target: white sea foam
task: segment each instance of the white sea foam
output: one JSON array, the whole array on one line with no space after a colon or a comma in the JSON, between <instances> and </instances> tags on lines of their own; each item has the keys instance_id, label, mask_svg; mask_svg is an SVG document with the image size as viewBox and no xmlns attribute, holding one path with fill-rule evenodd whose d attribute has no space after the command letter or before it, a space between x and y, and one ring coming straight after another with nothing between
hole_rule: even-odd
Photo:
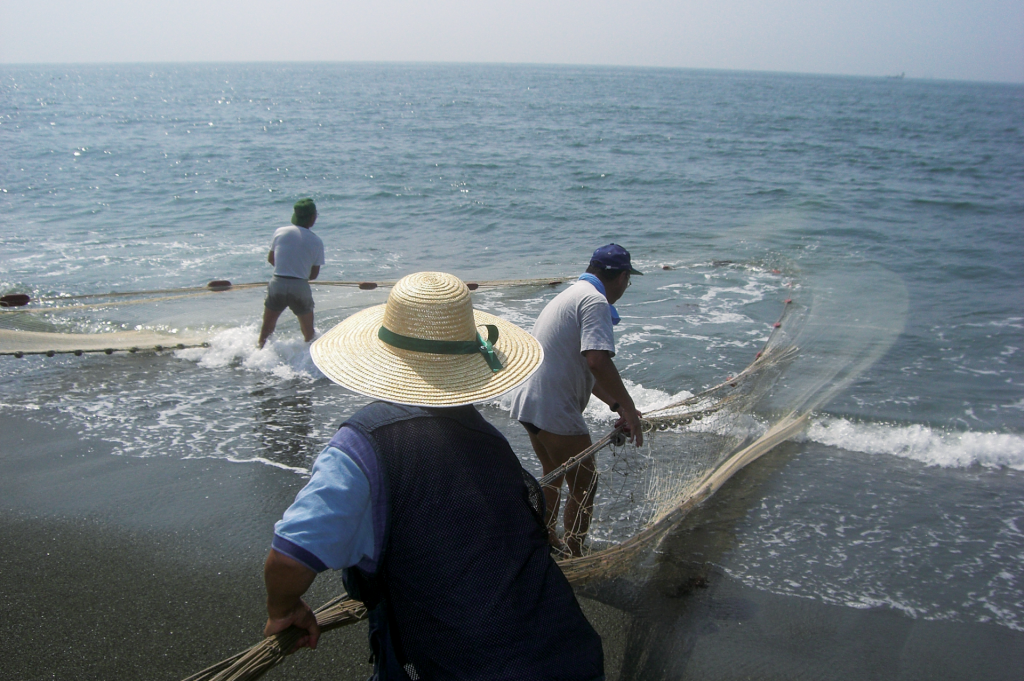
<instances>
[{"instance_id":1,"label":"white sea foam","mask_svg":"<svg viewBox=\"0 0 1024 681\"><path fill-rule=\"evenodd\" d=\"M637 409L642 413L665 406L692 396L691 392L685 390L678 393L672 394L661 390L645 388L624 378L623 382ZM584 413L584 417L589 420L603 422L613 422L619 418L617 414L611 411L604 402L596 398L591 398ZM507 411L511 409L511 398L507 393L493 402L496 406Z\"/></svg>"},{"instance_id":2,"label":"white sea foam","mask_svg":"<svg viewBox=\"0 0 1024 681\"><path fill-rule=\"evenodd\" d=\"M990 432L949 432L923 425L897 425L881 423L860 423L841 418L825 417L812 422L804 437L812 441L853 451L875 454L887 454L911 459L933 466L961 468L977 465L989 467L1006 467L1024 471L1024 435Z\"/></svg>"},{"instance_id":3,"label":"white sea foam","mask_svg":"<svg viewBox=\"0 0 1024 681\"><path fill-rule=\"evenodd\" d=\"M686 390L673 394L661 390L645 388L641 385L625 379L624 384L637 409L642 413L657 409L692 396L692 393ZM618 415L610 411L607 405L594 397L589 403L584 413L585 418L600 421L613 421L618 419Z\"/></svg>"},{"instance_id":4,"label":"white sea foam","mask_svg":"<svg viewBox=\"0 0 1024 681\"><path fill-rule=\"evenodd\" d=\"M220 368L237 365L254 372L269 374L285 379L301 378L316 379L323 376L313 363L306 343L299 336L287 335L279 339L272 336L262 350L256 347L257 329L250 325L222 331L211 338L207 348L191 348L177 351L176 356L194 361L204 368Z\"/></svg>"},{"instance_id":5,"label":"white sea foam","mask_svg":"<svg viewBox=\"0 0 1024 681\"><path fill-rule=\"evenodd\" d=\"M255 463L265 465L287 471L293 472L305 477L308 477L311 473L310 468L302 467L290 466L264 457L240 458L228 456L223 458L231 463L246 464ZM191 458L201 458L199 457L188 457ZM216 457L206 457L209 458L218 458Z\"/></svg>"},{"instance_id":6,"label":"white sea foam","mask_svg":"<svg viewBox=\"0 0 1024 681\"><path fill-rule=\"evenodd\" d=\"M37 411L41 409L40 404L30 403L13 403L0 401L0 409L14 409L30 411Z\"/></svg>"}]
</instances>

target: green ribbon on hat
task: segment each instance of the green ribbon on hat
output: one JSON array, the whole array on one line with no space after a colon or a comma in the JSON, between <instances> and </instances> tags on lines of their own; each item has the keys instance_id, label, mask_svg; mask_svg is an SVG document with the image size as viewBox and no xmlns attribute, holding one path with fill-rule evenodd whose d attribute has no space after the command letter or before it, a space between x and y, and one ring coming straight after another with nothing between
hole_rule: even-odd
<instances>
[{"instance_id":1,"label":"green ribbon on hat","mask_svg":"<svg viewBox=\"0 0 1024 681\"><path fill-rule=\"evenodd\" d=\"M499 328L495 325L483 325L488 331L488 337L485 341L478 332L475 341L451 341L420 339L397 334L382 326L378 330L378 338L385 343L397 348L412 351L436 354L459 355L468 355L480 353L484 358L493 373L497 373L504 368L494 350L493 345L499 338Z\"/></svg>"}]
</instances>

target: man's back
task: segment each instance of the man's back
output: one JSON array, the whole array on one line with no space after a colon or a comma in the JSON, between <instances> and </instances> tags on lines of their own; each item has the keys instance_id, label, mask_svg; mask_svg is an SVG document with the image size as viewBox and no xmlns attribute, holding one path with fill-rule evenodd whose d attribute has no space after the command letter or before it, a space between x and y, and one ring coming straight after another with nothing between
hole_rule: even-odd
<instances>
[{"instance_id":1,"label":"man's back","mask_svg":"<svg viewBox=\"0 0 1024 681\"><path fill-rule=\"evenodd\" d=\"M562 434L586 434L588 430L580 415L585 409L594 385L594 378L582 353L586 350L607 350L614 355L614 341L609 306L604 296L587 282L577 282L561 293L542 310L531 332L544 349L544 361L535 374L512 394L512 417L551 432Z\"/></svg>"},{"instance_id":2,"label":"man's back","mask_svg":"<svg viewBox=\"0 0 1024 681\"><path fill-rule=\"evenodd\" d=\"M271 249L274 253L274 275L308 280L312 266L324 264L324 247L321 239L308 228L291 225L287 225L277 229L274 234Z\"/></svg>"},{"instance_id":3,"label":"man's back","mask_svg":"<svg viewBox=\"0 0 1024 681\"><path fill-rule=\"evenodd\" d=\"M586 621L564 576L550 557L542 520L542 500L535 480L530 484L508 442L470 406L452 409L422 409L375 402L348 421L373 442L387 482L388 509L387 542L380 569L388 620L396 629L388 633L402 657L399 664L412 664L421 678L448 679L502 678L507 679L559 678L589 681L602 676L601 640Z\"/></svg>"},{"instance_id":4,"label":"man's back","mask_svg":"<svg viewBox=\"0 0 1024 681\"><path fill-rule=\"evenodd\" d=\"M566 578L552 558L545 542L540 485L524 470L505 439L471 405L495 399L530 377L544 357L537 340L513 323L474 309L468 285L444 272L423 272L405 276L393 285L387 303L354 313L314 342L309 354L324 376L355 392L382 400L359 411L338 432L324 454L346 474L333 483L315 473L292 507L312 499L311 527L323 527L326 541L303 544L301 533L275 537L264 567L268 617L264 632L268 637L294 626L305 632L296 645L315 648L321 631L314 613L301 597L328 565L344 569L348 592L370 607L370 638L378 669L394 681L423 678L447 681L470 679L600 681L604 678L601 639L586 620ZM337 561L333 549L321 551L321 542L343 549ZM478 330L487 326L486 341Z\"/></svg>"}]
</instances>

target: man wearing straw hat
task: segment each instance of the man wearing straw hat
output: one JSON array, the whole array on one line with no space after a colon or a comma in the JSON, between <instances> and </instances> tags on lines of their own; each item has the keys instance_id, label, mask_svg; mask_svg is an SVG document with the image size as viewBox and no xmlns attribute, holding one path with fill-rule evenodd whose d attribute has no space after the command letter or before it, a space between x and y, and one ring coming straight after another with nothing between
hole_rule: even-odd
<instances>
[{"instance_id":1,"label":"man wearing straw hat","mask_svg":"<svg viewBox=\"0 0 1024 681\"><path fill-rule=\"evenodd\" d=\"M309 281L317 278L320 268L325 262L323 242L311 229L317 218L316 206L312 199L306 198L294 203L291 224L277 229L274 234L267 260L276 269L268 286L262 325L257 346L263 348L268 337L274 332L278 318L286 308L291 309L298 319L304 339L308 343L314 338L314 304Z\"/></svg>"},{"instance_id":2,"label":"man wearing straw hat","mask_svg":"<svg viewBox=\"0 0 1024 681\"><path fill-rule=\"evenodd\" d=\"M346 589L369 609L372 655L377 679L550 679L592 681L604 679L602 641L584 617L569 583L551 557L543 521L543 496L536 481L523 469L504 437L480 415L472 403L493 399L526 380L544 360L540 345L527 332L502 319L473 309L467 286L451 274L428 272L406 276L395 285L386 303L350 316L311 345L312 360L327 377L352 391L381 400L359 410L343 424L314 463L310 480L278 523L265 567L268 609L267 636L294 626L306 631L296 646L316 647L319 631L314 614L301 598L320 571L343 568Z\"/></svg>"},{"instance_id":3,"label":"man wearing straw hat","mask_svg":"<svg viewBox=\"0 0 1024 681\"><path fill-rule=\"evenodd\" d=\"M616 422L640 445L643 439L637 410L612 360L615 353L613 326L620 321L613 304L624 294L632 275L643 274L632 267L629 251L613 243L595 250L587 270L574 285L562 292L547 304L534 324L533 333L543 347L547 361L524 385L512 394L511 416L524 425L546 475L592 445L589 430L582 416L592 394L605 402L621 418ZM569 493L564 514L564 543L556 534L562 479L545 488L549 540L552 546L577 556L582 554L592 512L597 481L594 462L592 457L565 475Z\"/></svg>"}]
</instances>

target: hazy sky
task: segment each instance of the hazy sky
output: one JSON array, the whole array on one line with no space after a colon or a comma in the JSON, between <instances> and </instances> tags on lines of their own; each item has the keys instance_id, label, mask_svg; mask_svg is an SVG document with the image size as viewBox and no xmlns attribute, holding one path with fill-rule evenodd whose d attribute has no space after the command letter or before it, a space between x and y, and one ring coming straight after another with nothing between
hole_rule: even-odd
<instances>
[{"instance_id":1,"label":"hazy sky","mask_svg":"<svg viewBox=\"0 0 1024 681\"><path fill-rule=\"evenodd\" d=\"M780 71L879 76L905 72L907 77L1024 82L1024 0L707 0L703 2L656 0L435 0L431 2L401 0L0 0L0 63L263 61L434 61L626 65Z\"/></svg>"}]
</instances>

